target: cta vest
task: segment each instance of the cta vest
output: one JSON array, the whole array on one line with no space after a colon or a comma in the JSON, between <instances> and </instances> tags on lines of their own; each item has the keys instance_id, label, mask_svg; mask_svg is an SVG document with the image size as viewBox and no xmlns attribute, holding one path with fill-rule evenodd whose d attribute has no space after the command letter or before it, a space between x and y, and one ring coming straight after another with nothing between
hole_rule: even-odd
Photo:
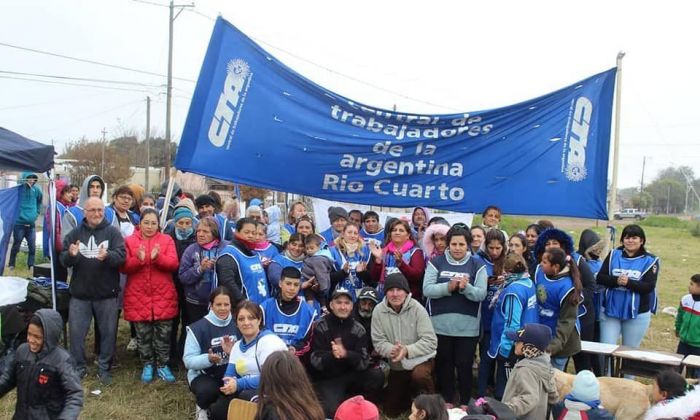
<instances>
[{"instance_id":1,"label":"cta vest","mask_svg":"<svg viewBox=\"0 0 700 420\"><path fill-rule=\"evenodd\" d=\"M634 319L639 315L640 295L624 287L618 287L616 288L606 288L603 305L605 314L607 316L624 320L630 319ZM609 267L609 275L614 276L619 276L626 273L630 281L640 281L647 271L651 269L658 262L658 258L650 254L646 254L633 258L629 258L624 255L624 251L620 249L616 249L611 252ZM656 313L657 297L655 288L650 294L649 308L652 313Z\"/></svg>"},{"instance_id":2,"label":"cta vest","mask_svg":"<svg viewBox=\"0 0 700 420\"><path fill-rule=\"evenodd\" d=\"M543 272L538 264L536 271L536 290L539 309L539 322L550 327L553 336L556 336L556 329L562 304L568 304L565 300L570 292L574 292L573 280L568 276L553 280L548 278ZM577 318L576 327L580 332L580 326Z\"/></svg>"},{"instance_id":3,"label":"cta vest","mask_svg":"<svg viewBox=\"0 0 700 420\"><path fill-rule=\"evenodd\" d=\"M449 296L433 299L427 299L426 308L431 316L449 313L457 313L477 317L479 314L479 309L481 302L475 302L468 299L457 290ZM484 269L482 261L471 256L462 264L458 265L451 264L447 259L446 255L442 255L434 258L430 263L436 268L438 274L437 283L444 283L448 282L454 277L462 275L468 275L470 284L474 284L476 277L478 271Z\"/></svg>"},{"instance_id":4,"label":"cta vest","mask_svg":"<svg viewBox=\"0 0 700 420\"><path fill-rule=\"evenodd\" d=\"M268 284L266 275L259 256L256 254L249 256L240 251L236 246L229 245L225 247L223 254L231 255L237 261L239 273L244 293L248 299L258 304L262 303L268 296Z\"/></svg>"},{"instance_id":5,"label":"cta vest","mask_svg":"<svg viewBox=\"0 0 700 420\"><path fill-rule=\"evenodd\" d=\"M380 229L377 233L368 233L363 227L360 231L360 235L368 246L370 242L375 242L381 248L385 237L384 229Z\"/></svg>"},{"instance_id":6,"label":"cta vest","mask_svg":"<svg viewBox=\"0 0 700 420\"><path fill-rule=\"evenodd\" d=\"M529 323L539 323L539 309L537 303L536 289L533 282L528 278L514 281L505 288L499 295L497 302L494 306L491 328L490 345L488 351L489 357L496 358L499 353L501 342L507 316L509 315L505 313L505 299L509 296L514 296L520 304L522 311L519 321L520 328ZM509 356L507 354L503 354L504 358Z\"/></svg>"},{"instance_id":7,"label":"cta vest","mask_svg":"<svg viewBox=\"0 0 700 420\"><path fill-rule=\"evenodd\" d=\"M203 370L205 374L213 377L219 379L223 378L229 360L229 356L223 349L222 344L224 336L229 335L235 340L240 340L240 335L233 318L227 326L217 326L213 324L205 317L186 327L192 331L199 344L201 354L207 354L210 348L214 354L218 354L222 359L220 363Z\"/></svg>"},{"instance_id":8,"label":"cta vest","mask_svg":"<svg viewBox=\"0 0 700 420\"><path fill-rule=\"evenodd\" d=\"M263 311L265 327L270 330L283 340L287 346L291 346L304 339L308 333L316 316L316 312L301 298L297 298L298 302L298 306L296 311L288 316L280 310L276 299L272 298L268 298L260 305Z\"/></svg>"},{"instance_id":9,"label":"cta vest","mask_svg":"<svg viewBox=\"0 0 700 420\"><path fill-rule=\"evenodd\" d=\"M349 273L343 280L338 283L337 288L344 288L351 291L353 303L356 301L356 297L359 292L365 285L357 275L356 268L359 263L363 262L368 264L370 259L371 253L367 245L363 244L359 250L350 256L348 256L343 253L335 246L330 249L331 255L333 256L335 269L338 271L342 271L345 264L347 261L349 268Z\"/></svg>"}]
</instances>

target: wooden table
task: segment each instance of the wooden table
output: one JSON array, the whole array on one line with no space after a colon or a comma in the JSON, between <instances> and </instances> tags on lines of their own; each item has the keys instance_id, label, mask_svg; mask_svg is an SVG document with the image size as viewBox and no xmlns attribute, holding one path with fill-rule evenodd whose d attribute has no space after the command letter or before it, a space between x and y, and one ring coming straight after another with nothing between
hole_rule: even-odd
<instances>
[{"instance_id":1,"label":"wooden table","mask_svg":"<svg viewBox=\"0 0 700 420\"><path fill-rule=\"evenodd\" d=\"M696 371L696 375L694 376L697 376L697 371L700 367L700 356L694 355L688 355L690 356L686 356L682 363L686 368L686 377L691 378L690 374L693 369L697 370Z\"/></svg>"},{"instance_id":2,"label":"wooden table","mask_svg":"<svg viewBox=\"0 0 700 420\"><path fill-rule=\"evenodd\" d=\"M585 353L593 354L603 356L605 365L604 370L604 375L610 375L614 368L614 364L611 363L613 354L620 346L616 344L609 344L589 341L581 340L581 351Z\"/></svg>"},{"instance_id":3,"label":"wooden table","mask_svg":"<svg viewBox=\"0 0 700 420\"><path fill-rule=\"evenodd\" d=\"M674 353L636 349L624 346L619 346L611 355L617 359L616 370L612 373L616 376L621 377L626 374L650 377L656 376L660 370L671 368L671 369L680 370L684 357L683 355Z\"/></svg>"}]
</instances>

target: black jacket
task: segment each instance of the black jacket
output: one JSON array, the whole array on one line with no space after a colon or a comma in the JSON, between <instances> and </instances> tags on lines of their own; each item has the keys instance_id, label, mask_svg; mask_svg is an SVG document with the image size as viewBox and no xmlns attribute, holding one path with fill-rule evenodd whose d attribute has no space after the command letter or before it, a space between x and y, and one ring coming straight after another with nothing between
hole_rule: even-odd
<instances>
[{"instance_id":1,"label":"black jacket","mask_svg":"<svg viewBox=\"0 0 700 420\"><path fill-rule=\"evenodd\" d=\"M312 375L316 378L333 378L352 371L363 371L369 367L369 338L364 328L360 323L354 320L352 314L346 319L340 319L331 312L324 316L317 324L314 330L312 341L310 358ZM331 341L341 338L343 345L347 351L347 356L343 359L337 359L333 356L331 348Z\"/></svg>"},{"instance_id":2,"label":"black jacket","mask_svg":"<svg viewBox=\"0 0 700 420\"><path fill-rule=\"evenodd\" d=\"M39 353L32 353L27 343L21 345L15 354L15 359L10 368L0 374L0 398L16 386L17 389L17 400L13 420L77 419L83 406L83 391L81 383L69 353L58 345L62 330L62 320L58 312L48 309L41 309L35 313L41 320L43 326L44 344Z\"/></svg>"},{"instance_id":3,"label":"black jacket","mask_svg":"<svg viewBox=\"0 0 700 420\"><path fill-rule=\"evenodd\" d=\"M63 244L63 250L60 255L60 260L64 267L72 267L73 271L70 284L70 292L72 297L85 300L99 300L108 298L117 297L120 290L119 283L119 268L125 261L126 252L123 238L119 230L113 226L105 219L95 228L91 228L87 223L87 219L83 219L82 223L66 235ZM69 255L69 246L79 240L80 242L80 253L75 257ZM103 261L99 261L96 257L100 247L106 247L108 254L107 258Z\"/></svg>"}]
</instances>

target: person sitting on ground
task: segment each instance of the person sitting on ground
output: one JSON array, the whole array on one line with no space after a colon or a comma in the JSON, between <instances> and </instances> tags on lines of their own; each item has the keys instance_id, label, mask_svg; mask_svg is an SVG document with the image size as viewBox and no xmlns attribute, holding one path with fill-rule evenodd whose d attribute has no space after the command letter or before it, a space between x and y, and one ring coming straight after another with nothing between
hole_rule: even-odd
<instances>
[{"instance_id":1,"label":"person sitting on ground","mask_svg":"<svg viewBox=\"0 0 700 420\"><path fill-rule=\"evenodd\" d=\"M673 370L668 369L660 372L656 377L652 386L652 402L656 404L647 411L644 420L650 420L680 419L700 420L700 387L689 387L684 377Z\"/></svg>"},{"instance_id":2,"label":"person sitting on ground","mask_svg":"<svg viewBox=\"0 0 700 420\"><path fill-rule=\"evenodd\" d=\"M381 369L369 369L369 337L362 325L353 319L351 315L353 306L352 296L347 289L335 289L329 304L330 312L321 318L314 328L310 360L311 372L315 387L323 405L326 417L332 418L341 402L354 390L362 392L367 396L376 397L384 382L384 375Z\"/></svg>"},{"instance_id":3,"label":"person sitting on ground","mask_svg":"<svg viewBox=\"0 0 700 420\"><path fill-rule=\"evenodd\" d=\"M278 351L270 355L263 366L260 379L258 407L255 420L293 420L297 419L316 420L324 420L325 418L322 407L315 394L307 374L298 358L288 352Z\"/></svg>"},{"instance_id":4,"label":"person sitting on ground","mask_svg":"<svg viewBox=\"0 0 700 420\"><path fill-rule=\"evenodd\" d=\"M83 389L72 359L68 352L59 346L63 323L59 313L50 309L40 309L30 319L27 331L27 342L19 346L14 355L14 360L7 365L8 369L0 373L0 398L16 387L17 391L14 419L78 419L83 405Z\"/></svg>"},{"instance_id":5,"label":"person sitting on ground","mask_svg":"<svg viewBox=\"0 0 700 420\"><path fill-rule=\"evenodd\" d=\"M285 342L291 352L300 357L306 354L310 349L310 334L314 318L317 312L298 295L301 287L301 273L297 268L290 266L283 269L279 283L280 296L268 298L261 305L263 312L263 323Z\"/></svg>"},{"instance_id":6,"label":"person sitting on ground","mask_svg":"<svg viewBox=\"0 0 700 420\"><path fill-rule=\"evenodd\" d=\"M508 331L506 336L515 342L515 355L523 358L516 363L507 383L502 400L508 408L512 410L519 420L541 420L547 418L547 405L558 402L558 394L554 377L554 369L550 363L550 357L546 350L552 337L551 329L547 326L542 324L532 323L517 331Z\"/></svg>"},{"instance_id":7,"label":"person sitting on ground","mask_svg":"<svg viewBox=\"0 0 700 420\"><path fill-rule=\"evenodd\" d=\"M378 420L380 419L378 407L373 403L364 399L361 395L358 395L345 400L338 408L334 417L334 420Z\"/></svg>"},{"instance_id":8,"label":"person sitting on ground","mask_svg":"<svg viewBox=\"0 0 700 420\"><path fill-rule=\"evenodd\" d=\"M416 397L413 402L411 408L411 412L409 416L409 420L448 420L449 416L446 407L445 401L440 394L421 394Z\"/></svg>"},{"instance_id":9,"label":"person sitting on ground","mask_svg":"<svg viewBox=\"0 0 700 420\"><path fill-rule=\"evenodd\" d=\"M331 282L330 275L334 268L334 259L331 253L328 249L321 249L321 238L316 235L310 235L305 238L305 251L307 256L303 263L302 274L302 279L303 283L302 288L307 302L313 306L315 300L321 309L326 308L327 298L330 288Z\"/></svg>"},{"instance_id":10,"label":"person sitting on ground","mask_svg":"<svg viewBox=\"0 0 700 420\"><path fill-rule=\"evenodd\" d=\"M615 417L600 405L600 385L598 380L592 372L587 370L583 370L577 374L573 382L571 392L565 396L563 400L557 403L552 410L553 416L555 420L611 420Z\"/></svg>"},{"instance_id":11,"label":"person sitting on ground","mask_svg":"<svg viewBox=\"0 0 700 420\"><path fill-rule=\"evenodd\" d=\"M384 413L393 418L408 410L411 395L436 392L433 380L434 359L437 347L437 338L427 311L419 302L411 298L408 282L402 273L394 273L386 277L385 284L386 297L374 308L371 332L372 342L377 352L390 363L390 372L388 378L388 384L384 392Z\"/></svg>"}]
</instances>

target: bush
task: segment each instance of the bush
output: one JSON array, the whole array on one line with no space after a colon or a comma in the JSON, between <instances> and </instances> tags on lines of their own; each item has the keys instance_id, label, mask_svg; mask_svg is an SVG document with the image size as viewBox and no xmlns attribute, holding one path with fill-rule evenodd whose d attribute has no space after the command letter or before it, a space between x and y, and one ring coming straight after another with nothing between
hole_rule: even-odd
<instances>
[{"instance_id":1,"label":"bush","mask_svg":"<svg viewBox=\"0 0 700 420\"><path fill-rule=\"evenodd\" d=\"M692 236L696 237L700 237L700 222L696 222L693 224L691 224L691 226L689 229L690 232Z\"/></svg>"},{"instance_id":2,"label":"bush","mask_svg":"<svg viewBox=\"0 0 700 420\"><path fill-rule=\"evenodd\" d=\"M638 224L644 226L654 227L671 228L676 228L685 229L690 227L690 223L673 216L650 216L645 219L639 222Z\"/></svg>"}]
</instances>

